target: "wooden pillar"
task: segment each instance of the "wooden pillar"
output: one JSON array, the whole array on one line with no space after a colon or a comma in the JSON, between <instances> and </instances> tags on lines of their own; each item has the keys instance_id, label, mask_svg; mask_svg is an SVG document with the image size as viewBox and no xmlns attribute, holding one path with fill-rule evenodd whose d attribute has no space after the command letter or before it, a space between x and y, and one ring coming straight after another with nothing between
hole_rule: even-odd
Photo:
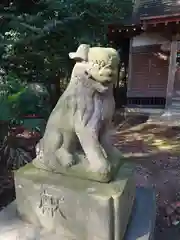
<instances>
[{"instance_id":1,"label":"wooden pillar","mask_svg":"<svg viewBox=\"0 0 180 240\"><path fill-rule=\"evenodd\" d=\"M128 92L131 91L131 85L133 80L132 77L132 45L133 39L131 39L130 42L129 57L128 71L128 75L127 90L127 94L128 96Z\"/></svg>"},{"instance_id":2,"label":"wooden pillar","mask_svg":"<svg viewBox=\"0 0 180 240\"><path fill-rule=\"evenodd\" d=\"M176 66L177 50L177 39L173 39L171 43L170 54L169 64L168 79L167 85L166 100L166 109L170 107L172 103L173 92L174 88L175 74L176 70Z\"/></svg>"}]
</instances>

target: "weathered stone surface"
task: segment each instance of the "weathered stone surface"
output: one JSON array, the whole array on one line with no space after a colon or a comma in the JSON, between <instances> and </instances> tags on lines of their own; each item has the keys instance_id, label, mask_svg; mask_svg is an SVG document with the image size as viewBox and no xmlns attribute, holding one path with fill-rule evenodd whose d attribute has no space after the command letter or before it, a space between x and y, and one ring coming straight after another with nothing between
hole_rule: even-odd
<instances>
[{"instance_id":1,"label":"weathered stone surface","mask_svg":"<svg viewBox=\"0 0 180 240\"><path fill-rule=\"evenodd\" d=\"M86 180L82 180L78 178L74 178L52 173L35 168L32 164L29 164L15 172L15 181L17 201L17 208L20 216L25 220L34 224L35 226L44 227L46 230L56 232L57 235L71 239L85 240L122 240L129 220L135 194L135 185L131 166L125 163L120 169L116 179L109 184Z\"/></svg>"},{"instance_id":2,"label":"weathered stone surface","mask_svg":"<svg viewBox=\"0 0 180 240\"><path fill-rule=\"evenodd\" d=\"M141 188L136 189L136 201L134 201L134 205L131 218L128 227L127 231L123 240L151 240L155 238L153 238L156 210L154 193L152 190L148 190ZM3 240L63 240L80 240L75 238L69 238L61 237L44 229L40 229L32 224L29 224L19 218L17 214L17 209L16 202L13 202L7 207L2 211L0 213L0 239ZM159 240L159 238L156 239Z\"/></svg>"},{"instance_id":3,"label":"weathered stone surface","mask_svg":"<svg viewBox=\"0 0 180 240\"><path fill-rule=\"evenodd\" d=\"M112 119L115 108L115 103L113 93L113 84L116 80L118 75L119 55L115 49L103 47L91 47L87 45L80 45L76 53L72 53L69 55L77 61L73 69L70 81L66 89L63 94L59 99L55 107L49 117L43 137L36 146L36 158L32 161L35 167L53 172L61 173L76 176L81 178L94 180L102 182L107 182L111 181L118 171L114 171L119 168L122 162L122 155L118 149L112 143L109 132L111 128Z\"/></svg>"}]
</instances>

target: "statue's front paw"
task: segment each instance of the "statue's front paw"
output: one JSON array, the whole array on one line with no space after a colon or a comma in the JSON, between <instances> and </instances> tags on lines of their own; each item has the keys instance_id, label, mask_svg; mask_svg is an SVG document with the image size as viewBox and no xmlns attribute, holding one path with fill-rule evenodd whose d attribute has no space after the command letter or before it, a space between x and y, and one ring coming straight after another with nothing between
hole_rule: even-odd
<instances>
[{"instance_id":1,"label":"statue's front paw","mask_svg":"<svg viewBox=\"0 0 180 240\"><path fill-rule=\"evenodd\" d=\"M111 168L109 164L108 166L102 166L98 171L102 178L104 179L108 178L111 172Z\"/></svg>"},{"instance_id":2,"label":"statue's front paw","mask_svg":"<svg viewBox=\"0 0 180 240\"><path fill-rule=\"evenodd\" d=\"M102 179L106 179L109 178L109 177L111 173L111 165L108 163L101 163L103 164L98 164L98 165L93 167L93 168L90 169L91 171L100 175Z\"/></svg>"},{"instance_id":3,"label":"statue's front paw","mask_svg":"<svg viewBox=\"0 0 180 240\"><path fill-rule=\"evenodd\" d=\"M61 166L66 167L70 167L74 165L75 163L75 161L73 155L68 152L67 151L63 149L58 149L60 150L57 150L55 154L57 158L57 160Z\"/></svg>"},{"instance_id":4,"label":"statue's front paw","mask_svg":"<svg viewBox=\"0 0 180 240\"><path fill-rule=\"evenodd\" d=\"M38 155L33 161L34 162L32 162L35 167L46 170L50 171L54 171L55 170L57 166L56 159L54 155L55 154L49 153L45 153L47 154L44 154L41 156Z\"/></svg>"}]
</instances>

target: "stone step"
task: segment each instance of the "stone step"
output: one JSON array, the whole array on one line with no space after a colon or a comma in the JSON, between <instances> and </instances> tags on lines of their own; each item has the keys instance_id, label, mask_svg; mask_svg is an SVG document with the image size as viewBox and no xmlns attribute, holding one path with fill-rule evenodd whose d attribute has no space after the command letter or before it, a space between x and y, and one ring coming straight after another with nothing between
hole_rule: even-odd
<instances>
[{"instance_id":1,"label":"stone step","mask_svg":"<svg viewBox=\"0 0 180 240\"><path fill-rule=\"evenodd\" d=\"M178 102L172 102L171 106L176 107L180 107L180 103Z\"/></svg>"},{"instance_id":2,"label":"stone step","mask_svg":"<svg viewBox=\"0 0 180 240\"><path fill-rule=\"evenodd\" d=\"M172 100L173 101L179 101L180 103L180 96L175 96L177 97L173 97Z\"/></svg>"},{"instance_id":3,"label":"stone step","mask_svg":"<svg viewBox=\"0 0 180 240\"><path fill-rule=\"evenodd\" d=\"M179 110L180 106L180 102L172 102L172 104L170 108L178 108Z\"/></svg>"},{"instance_id":4,"label":"stone step","mask_svg":"<svg viewBox=\"0 0 180 240\"><path fill-rule=\"evenodd\" d=\"M179 107L177 106L171 106L170 111L171 109L171 111L176 113L177 111L177 113L180 112L180 105Z\"/></svg>"},{"instance_id":5,"label":"stone step","mask_svg":"<svg viewBox=\"0 0 180 240\"><path fill-rule=\"evenodd\" d=\"M171 108L171 111L173 115L179 115L180 113L180 108Z\"/></svg>"},{"instance_id":6,"label":"stone step","mask_svg":"<svg viewBox=\"0 0 180 240\"><path fill-rule=\"evenodd\" d=\"M175 115L179 115L180 113L180 106L179 108L175 107L173 107L170 109L172 114Z\"/></svg>"},{"instance_id":7,"label":"stone step","mask_svg":"<svg viewBox=\"0 0 180 240\"><path fill-rule=\"evenodd\" d=\"M180 119L180 110L179 109L175 110L177 109L169 109L169 111L164 112L160 117L160 119L164 120L167 119Z\"/></svg>"},{"instance_id":8,"label":"stone step","mask_svg":"<svg viewBox=\"0 0 180 240\"><path fill-rule=\"evenodd\" d=\"M179 95L180 97L180 91L176 90L174 93L174 95Z\"/></svg>"}]
</instances>

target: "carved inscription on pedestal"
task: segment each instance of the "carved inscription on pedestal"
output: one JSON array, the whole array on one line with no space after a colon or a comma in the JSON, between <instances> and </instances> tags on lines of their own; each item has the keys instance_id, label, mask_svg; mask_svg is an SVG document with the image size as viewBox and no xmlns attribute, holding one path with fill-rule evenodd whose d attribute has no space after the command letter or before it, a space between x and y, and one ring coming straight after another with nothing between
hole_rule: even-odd
<instances>
[{"instance_id":1,"label":"carved inscription on pedestal","mask_svg":"<svg viewBox=\"0 0 180 240\"><path fill-rule=\"evenodd\" d=\"M60 214L65 220L66 218L65 216L61 209L61 205L64 201L64 199L63 197L61 198L60 199L49 194L48 194L46 190L45 190L41 193L40 198L40 202L39 207L42 211L43 214L48 213L53 217L55 216L55 213L60 213Z\"/></svg>"}]
</instances>

